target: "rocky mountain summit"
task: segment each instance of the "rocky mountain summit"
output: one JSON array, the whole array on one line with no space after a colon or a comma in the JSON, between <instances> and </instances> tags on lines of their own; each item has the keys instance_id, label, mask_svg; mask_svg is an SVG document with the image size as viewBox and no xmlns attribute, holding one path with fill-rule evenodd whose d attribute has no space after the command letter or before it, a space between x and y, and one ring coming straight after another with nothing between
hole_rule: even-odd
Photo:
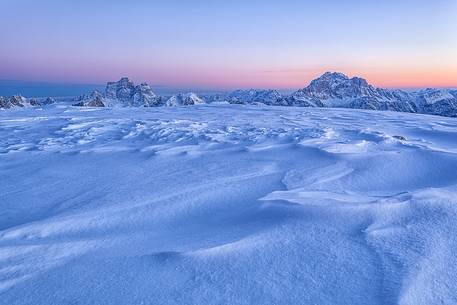
<instances>
[{"instance_id":1,"label":"rocky mountain summit","mask_svg":"<svg viewBox=\"0 0 457 305\"><path fill-rule=\"evenodd\" d=\"M5 97L0 97L0 108L4 108L7 109L15 107L24 107L30 105L25 97L19 95L15 95L15 96L4 98Z\"/></svg>"},{"instance_id":2,"label":"rocky mountain summit","mask_svg":"<svg viewBox=\"0 0 457 305\"><path fill-rule=\"evenodd\" d=\"M103 96L99 91L95 90L89 95L85 95L81 96L76 99L77 103L73 104L73 106L88 107L105 107L105 105L103 101Z\"/></svg>"},{"instance_id":3,"label":"rocky mountain summit","mask_svg":"<svg viewBox=\"0 0 457 305\"><path fill-rule=\"evenodd\" d=\"M229 103L244 104L262 103L267 105L311 107L346 108L378 110L386 110L404 112L431 114L446 116L457 116L457 90L431 89L427 89L414 92L377 88L369 84L365 79L358 77L354 77L350 78L343 73L333 72L327 72L302 89L298 90L287 96L283 96L278 92L274 90L237 90L227 95L226 99Z\"/></svg>"},{"instance_id":4,"label":"rocky mountain summit","mask_svg":"<svg viewBox=\"0 0 457 305\"><path fill-rule=\"evenodd\" d=\"M105 98L114 101L120 101L122 106L131 106L140 107L142 106L147 107L160 106L162 100L157 95L153 93L151 88L147 83L143 83L139 85L135 86L133 82L124 76L123 78L116 82L108 82L106 86L105 93Z\"/></svg>"},{"instance_id":5,"label":"rocky mountain summit","mask_svg":"<svg viewBox=\"0 0 457 305\"><path fill-rule=\"evenodd\" d=\"M205 104L205 101L199 97L194 93L190 93L184 94L180 94L174 95L167 100L165 104L165 106L173 107L174 106L187 106L192 105Z\"/></svg>"},{"instance_id":6,"label":"rocky mountain summit","mask_svg":"<svg viewBox=\"0 0 457 305\"><path fill-rule=\"evenodd\" d=\"M135 85L129 78L124 77L116 82L109 82L107 83L104 95L97 91L95 91L89 95L81 96L77 98L74 106L101 107L110 107L114 106L121 107L147 107L170 106L185 106L205 103L206 102L194 93L180 94L175 95L168 98L162 97L155 94L147 83L143 83L139 85Z\"/></svg>"},{"instance_id":7,"label":"rocky mountain summit","mask_svg":"<svg viewBox=\"0 0 457 305\"><path fill-rule=\"evenodd\" d=\"M132 105L135 106L142 106L149 107L160 106L162 102L162 98L158 96L154 93L153 92L150 86L146 83L143 83L137 86L136 85L133 95L132 99L133 101Z\"/></svg>"},{"instance_id":8,"label":"rocky mountain summit","mask_svg":"<svg viewBox=\"0 0 457 305\"><path fill-rule=\"evenodd\" d=\"M312 81L308 86L293 93L291 101L298 100L297 104L304 103L310 106L323 107L355 108L360 109L385 110L408 112L417 112L413 102L414 100L407 92L399 90L392 90L377 88L369 84L365 79L357 77L350 78L342 73L334 72L326 72L320 77Z\"/></svg>"}]
</instances>

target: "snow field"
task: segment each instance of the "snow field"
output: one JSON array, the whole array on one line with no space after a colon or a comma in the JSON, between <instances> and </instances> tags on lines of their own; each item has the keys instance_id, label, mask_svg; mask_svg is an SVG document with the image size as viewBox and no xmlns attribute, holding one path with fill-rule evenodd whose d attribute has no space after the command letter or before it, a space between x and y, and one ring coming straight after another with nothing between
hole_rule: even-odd
<instances>
[{"instance_id":1,"label":"snow field","mask_svg":"<svg viewBox=\"0 0 457 305\"><path fill-rule=\"evenodd\" d=\"M0 112L0 304L457 304L456 270L457 162L457 119L393 112L379 112L348 109L323 109L229 105L204 105L191 107L132 109L84 109L56 106L45 110L23 109Z\"/></svg>"}]
</instances>

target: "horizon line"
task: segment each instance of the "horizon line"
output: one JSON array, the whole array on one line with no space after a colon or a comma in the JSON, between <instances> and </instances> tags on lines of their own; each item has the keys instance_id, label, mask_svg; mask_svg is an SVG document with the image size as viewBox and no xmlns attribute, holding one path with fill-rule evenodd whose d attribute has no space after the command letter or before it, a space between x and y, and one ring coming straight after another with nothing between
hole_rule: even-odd
<instances>
[{"instance_id":1,"label":"horizon line","mask_svg":"<svg viewBox=\"0 0 457 305\"><path fill-rule=\"evenodd\" d=\"M17 86L21 83L30 86L62 86L91 86L95 87L100 86L100 87L105 86L108 82L117 81L124 77L126 77L131 80L136 84L144 83L148 83L149 86L160 89L183 89L206 90L218 91L221 90L235 90L240 89L247 90L251 89L258 90L266 89L279 90L296 90L304 88L309 85L312 80L300 87L299 86L295 87L293 86L289 87L283 86L225 86L217 87L219 86L197 85L178 85L156 84L151 84L145 81L141 81L137 82L133 81L131 77L126 76L122 76L117 80L109 80L103 83L93 82L77 82L79 81L72 82L64 81L42 80L44 81L25 79L16 79L0 78L0 86L4 87L8 85L4 82L11 82L13 86ZM379 86L372 83L367 80L368 84L376 88L381 88L395 90L414 90L431 88L442 89L457 89L457 84L451 85L441 85L437 86L429 85L421 86L423 85L411 86Z\"/></svg>"}]
</instances>

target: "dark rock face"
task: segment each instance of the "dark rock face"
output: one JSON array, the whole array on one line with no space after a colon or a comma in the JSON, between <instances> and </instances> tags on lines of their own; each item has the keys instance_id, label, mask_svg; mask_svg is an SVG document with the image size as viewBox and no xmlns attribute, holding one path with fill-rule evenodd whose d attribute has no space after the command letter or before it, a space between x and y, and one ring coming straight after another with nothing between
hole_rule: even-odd
<instances>
[{"instance_id":1,"label":"dark rock face","mask_svg":"<svg viewBox=\"0 0 457 305\"><path fill-rule=\"evenodd\" d=\"M211 94L206 94L202 96L202 100L203 99L208 103L218 103L216 104L223 103L229 103L229 101L227 99L227 94L223 93L215 93Z\"/></svg>"},{"instance_id":2,"label":"dark rock face","mask_svg":"<svg viewBox=\"0 0 457 305\"><path fill-rule=\"evenodd\" d=\"M415 93L416 103L421 113L450 116L453 117L457 117L457 99L453 93L453 92L447 90L431 89L429 88Z\"/></svg>"},{"instance_id":3,"label":"dark rock face","mask_svg":"<svg viewBox=\"0 0 457 305\"><path fill-rule=\"evenodd\" d=\"M24 107L28 105L28 103L27 99L22 96L18 95L14 95L16 96L9 97L3 98L5 97L0 97L0 108L7 109L17 107Z\"/></svg>"},{"instance_id":4,"label":"dark rock face","mask_svg":"<svg viewBox=\"0 0 457 305\"><path fill-rule=\"evenodd\" d=\"M88 102L87 106L90 107L105 107L105 106L101 98L100 97L96 97L96 98Z\"/></svg>"},{"instance_id":5,"label":"dark rock face","mask_svg":"<svg viewBox=\"0 0 457 305\"><path fill-rule=\"evenodd\" d=\"M230 93L227 97L227 102L234 104L245 104L262 103L268 105L276 105L280 103L279 101L283 99L282 95L278 91L274 90L266 90L250 89L248 90L237 90Z\"/></svg>"},{"instance_id":6,"label":"dark rock face","mask_svg":"<svg viewBox=\"0 0 457 305\"><path fill-rule=\"evenodd\" d=\"M9 102L12 108L13 107L22 107L26 106L27 101L24 97L19 95L16 95L9 98Z\"/></svg>"},{"instance_id":7,"label":"dark rock face","mask_svg":"<svg viewBox=\"0 0 457 305\"><path fill-rule=\"evenodd\" d=\"M167 100L165 104L165 105L170 107L177 106L188 106L192 105L205 104L205 101L199 97L194 93L189 93L185 94L180 94L174 95Z\"/></svg>"},{"instance_id":8,"label":"dark rock face","mask_svg":"<svg viewBox=\"0 0 457 305\"><path fill-rule=\"evenodd\" d=\"M96 98L97 97L103 98L103 96L98 90L94 90L94 91L87 95L81 95L75 98L74 100L75 102L79 102Z\"/></svg>"},{"instance_id":9,"label":"dark rock face","mask_svg":"<svg viewBox=\"0 0 457 305\"><path fill-rule=\"evenodd\" d=\"M124 76L123 78L116 82L108 82L105 90L105 94L106 98L115 99L126 101L132 98L134 94L135 88L134 83Z\"/></svg>"},{"instance_id":10,"label":"dark rock face","mask_svg":"<svg viewBox=\"0 0 457 305\"><path fill-rule=\"evenodd\" d=\"M4 97L0 96L0 108L1 108L5 109L10 108L8 102L7 104L7 100Z\"/></svg>"},{"instance_id":11,"label":"dark rock face","mask_svg":"<svg viewBox=\"0 0 457 305\"><path fill-rule=\"evenodd\" d=\"M141 107L139 106L150 107L160 106L164 104L163 103L162 99L153 93L151 88L147 83L143 83L139 85L135 86L133 82L125 77L116 82L108 82L106 87L105 94L105 98L113 100L116 104L116 102L120 102L120 106L132 106Z\"/></svg>"},{"instance_id":12,"label":"dark rock face","mask_svg":"<svg viewBox=\"0 0 457 305\"><path fill-rule=\"evenodd\" d=\"M299 91L294 92L291 96L287 97L287 106L309 107L324 107L324 105L320 99L315 97L311 97L311 98L304 92L299 90Z\"/></svg>"},{"instance_id":13,"label":"dark rock face","mask_svg":"<svg viewBox=\"0 0 457 305\"><path fill-rule=\"evenodd\" d=\"M103 96L97 91L93 91L89 96L85 96L81 97L81 100L77 103L73 104L73 106L86 107L105 107L105 105L103 101Z\"/></svg>"},{"instance_id":14,"label":"dark rock face","mask_svg":"<svg viewBox=\"0 0 457 305\"><path fill-rule=\"evenodd\" d=\"M105 105L103 102L103 97L101 93L99 91L95 90L89 95L85 95L81 96L76 99L77 103L73 104L73 106L86 107L105 107Z\"/></svg>"},{"instance_id":15,"label":"dark rock face","mask_svg":"<svg viewBox=\"0 0 457 305\"><path fill-rule=\"evenodd\" d=\"M162 99L153 93L151 88L150 87L147 83L143 83L135 87L133 96L132 97L132 106L137 106L152 107L161 106L163 103Z\"/></svg>"},{"instance_id":16,"label":"dark rock face","mask_svg":"<svg viewBox=\"0 0 457 305\"><path fill-rule=\"evenodd\" d=\"M6 100L3 96L0 96L0 110L1 108L5 109L10 107L9 106L7 102L7 98Z\"/></svg>"},{"instance_id":17,"label":"dark rock face","mask_svg":"<svg viewBox=\"0 0 457 305\"><path fill-rule=\"evenodd\" d=\"M387 110L405 112L413 112L413 113L418 111L417 106L414 101L414 97L407 92L400 90L392 90L377 88L377 90L381 98L377 99L376 102L377 110Z\"/></svg>"},{"instance_id":18,"label":"dark rock face","mask_svg":"<svg viewBox=\"0 0 457 305\"><path fill-rule=\"evenodd\" d=\"M43 100L39 100L34 98L29 99L29 102L31 106L43 106L50 105L55 103L55 100L53 98L47 97L47 98Z\"/></svg>"},{"instance_id":19,"label":"dark rock face","mask_svg":"<svg viewBox=\"0 0 457 305\"><path fill-rule=\"evenodd\" d=\"M246 104L246 102L238 98L234 97L231 98L229 97L225 99L231 104Z\"/></svg>"},{"instance_id":20,"label":"dark rock face","mask_svg":"<svg viewBox=\"0 0 457 305\"><path fill-rule=\"evenodd\" d=\"M34 98L30 98L32 99L29 99L29 102L31 106L39 106L41 105L40 101Z\"/></svg>"},{"instance_id":21,"label":"dark rock face","mask_svg":"<svg viewBox=\"0 0 457 305\"><path fill-rule=\"evenodd\" d=\"M52 97L47 97L42 103L42 105L47 105L54 104L56 102L55 99L51 98Z\"/></svg>"}]
</instances>

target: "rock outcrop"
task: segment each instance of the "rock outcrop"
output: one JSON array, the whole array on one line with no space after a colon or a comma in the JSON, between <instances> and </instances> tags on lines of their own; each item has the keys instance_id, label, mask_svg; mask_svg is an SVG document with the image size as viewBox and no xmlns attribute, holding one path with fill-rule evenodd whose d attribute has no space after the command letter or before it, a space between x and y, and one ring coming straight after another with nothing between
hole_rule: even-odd
<instances>
[{"instance_id":1,"label":"rock outcrop","mask_svg":"<svg viewBox=\"0 0 457 305\"><path fill-rule=\"evenodd\" d=\"M155 94L147 83L143 83L135 87L132 99L132 106L157 107L162 105L162 98L161 98Z\"/></svg>"},{"instance_id":2,"label":"rock outcrop","mask_svg":"<svg viewBox=\"0 0 457 305\"><path fill-rule=\"evenodd\" d=\"M96 90L89 95L87 96L80 96L77 101L77 103L73 104L73 106L84 107L105 107L104 98L100 92Z\"/></svg>"},{"instance_id":3,"label":"rock outcrop","mask_svg":"<svg viewBox=\"0 0 457 305\"><path fill-rule=\"evenodd\" d=\"M20 95L14 95L14 96L3 98L5 97L0 97L0 108L6 109L18 107L23 107L30 106L30 104L26 98Z\"/></svg>"},{"instance_id":4,"label":"rock outcrop","mask_svg":"<svg viewBox=\"0 0 457 305\"><path fill-rule=\"evenodd\" d=\"M115 82L108 82L105 91L105 98L109 100L109 104L117 105L118 106L151 107L162 106L162 99L153 93L152 89L150 87L146 82L136 86L129 78L123 77L119 81Z\"/></svg>"},{"instance_id":5,"label":"rock outcrop","mask_svg":"<svg viewBox=\"0 0 457 305\"><path fill-rule=\"evenodd\" d=\"M206 102L194 93L188 93L186 94L180 94L174 95L167 100L165 104L165 105L169 107L176 106L185 106L203 104Z\"/></svg>"},{"instance_id":6,"label":"rock outcrop","mask_svg":"<svg viewBox=\"0 0 457 305\"><path fill-rule=\"evenodd\" d=\"M261 103L269 105L276 105L281 104L281 101L285 98L276 90L268 90L250 89L248 90L237 90L230 93L227 97L227 102L234 104L246 104Z\"/></svg>"},{"instance_id":7,"label":"rock outcrop","mask_svg":"<svg viewBox=\"0 0 457 305\"><path fill-rule=\"evenodd\" d=\"M53 104L56 102L54 98L48 97L44 99L39 99L33 98L29 99L29 102L31 106L44 106Z\"/></svg>"}]
</instances>

